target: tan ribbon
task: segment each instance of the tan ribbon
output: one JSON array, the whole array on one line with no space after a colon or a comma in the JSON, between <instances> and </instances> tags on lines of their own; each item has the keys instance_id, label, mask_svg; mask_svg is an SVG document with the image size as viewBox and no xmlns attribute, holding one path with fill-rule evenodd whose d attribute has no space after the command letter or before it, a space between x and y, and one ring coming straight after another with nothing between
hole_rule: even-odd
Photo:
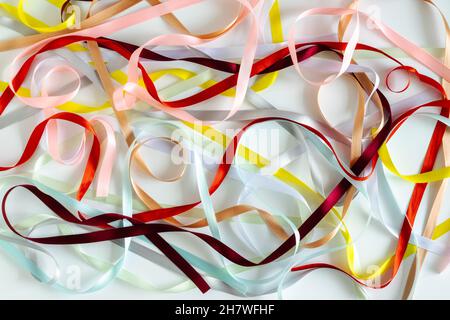
<instances>
[{"instance_id":1,"label":"tan ribbon","mask_svg":"<svg viewBox=\"0 0 450 320\"><path fill-rule=\"evenodd\" d=\"M55 36L67 34L89 28L99 25L108 19L135 5L142 0L122 0L113 4L107 8L87 18L80 22L80 28L75 30L67 29L61 31L55 32L38 34L0 41L0 52L10 50L26 47L34 44L38 42L49 38Z\"/></svg>"}]
</instances>

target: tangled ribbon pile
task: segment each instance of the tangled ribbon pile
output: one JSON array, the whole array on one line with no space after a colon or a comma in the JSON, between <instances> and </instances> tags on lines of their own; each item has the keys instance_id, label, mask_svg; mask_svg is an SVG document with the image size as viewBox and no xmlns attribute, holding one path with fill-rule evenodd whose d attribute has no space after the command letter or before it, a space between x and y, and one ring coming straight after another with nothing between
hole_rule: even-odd
<instances>
[{"instance_id":1,"label":"tangled ribbon pile","mask_svg":"<svg viewBox=\"0 0 450 320\"><path fill-rule=\"evenodd\" d=\"M450 231L450 219L439 221L450 171L450 99L450 29L445 14L430 0L417 0L433 7L441 15L447 38L442 60L400 35L377 18L362 12L359 0L352 1L346 8L313 8L300 13L284 38L279 0L237 0L226 4L238 10L230 23L217 31L200 34L193 33L174 13L204 0L130 0L114 1L20 0L0 3L4 18L2 28L16 30L18 36L0 40L0 51L17 50L4 82L0 82L0 127L4 129L44 115L31 132L17 163L0 167L1 171L17 170L1 177L3 226L0 230L0 246L35 278L65 292L84 293L100 290L117 278L146 290L181 292L196 287L204 294L211 288L236 295L253 296L282 291L314 269L334 269L347 275L364 298L367 287L381 289L392 283L406 258L413 256L401 297L411 298L427 252L440 255L440 271L444 271L450 261L450 246L439 239ZM409 119L426 117L435 123L419 173L405 174L397 167L388 146ZM260 92L275 87L281 70L297 70L301 81L317 90L317 117L286 110L267 101ZM361 272L355 245L374 220L395 238L396 250L373 270ZM346 78L357 93L355 114L338 126L334 124L324 110L320 98L325 87L340 78ZM81 287L72 288L63 283L58 257L49 251L56 245L74 248L77 256L96 270L96 279ZM113 38L118 31L161 17L175 33L159 35L139 46ZM321 15L339 17L336 35L299 42L297 24L306 18ZM290 141L288 148L273 156L253 149L249 136L260 128L275 130ZM177 284L161 287L144 278L151 275L128 270L125 261L139 257L176 275ZM364 44L361 38L362 20L374 26L372 31L382 36L409 57L427 68L427 74L403 62L401 54ZM9 203L20 206L16 189L25 189L47 208L45 213L35 212L19 221ZM160 187L178 193L176 183L187 180L197 200L162 205L156 198ZM45 173L46 164L83 167L80 181L65 181ZM369 207L367 218L359 208L353 214L367 219L357 237L351 236L347 223L351 205L361 200ZM208 45L242 27L245 20L246 40L242 47L212 47ZM422 233L415 223L429 183L440 184L426 216ZM405 212L389 182L395 177L413 186ZM371 67L357 62L362 54L384 59L391 64L384 79ZM54 24L44 22L28 10L43 3L54 8L61 22ZM109 260L88 252L83 244L108 243L117 255ZM153 159L171 156L171 174L157 174L145 155L150 152ZM382 79L392 95L422 87L424 91L393 104L382 91ZM228 182L241 191L231 206L216 211L218 197L233 198ZM78 97L92 86L103 103L80 104ZM399 90L393 89L394 74L407 74L409 83ZM192 241L207 257L183 246L168 234L174 234L184 242ZM332 252L344 253L347 265L324 260ZM38 253L54 263L53 273L39 263ZM331 168L334 187L327 187L323 167ZM284 200L286 208L280 209L263 192ZM222 131L221 127L232 124L239 127L232 136ZM156 82L168 75L177 80L165 86ZM288 167L298 160L306 161L299 172ZM266 20L270 22L271 42L263 35ZM114 180L119 180L120 196L114 194ZM227 108L215 105L221 96L227 103ZM45 152L37 152L45 134ZM437 164L441 147L445 164ZM67 122L72 134L62 135ZM154 191L144 185L144 181L154 183ZM174 163L175 153L184 161ZM258 240L262 231L267 244ZM190 198L180 190L182 200ZM68 157L66 149L76 150Z\"/></svg>"}]
</instances>

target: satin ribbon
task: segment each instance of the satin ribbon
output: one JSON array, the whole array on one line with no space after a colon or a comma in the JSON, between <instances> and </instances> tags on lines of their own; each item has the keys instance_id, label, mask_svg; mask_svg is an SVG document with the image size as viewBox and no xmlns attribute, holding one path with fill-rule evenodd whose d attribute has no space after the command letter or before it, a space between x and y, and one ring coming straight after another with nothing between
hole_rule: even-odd
<instances>
[{"instance_id":1,"label":"satin ribbon","mask_svg":"<svg viewBox=\"0 0 450 320\"><path fill-rule=\"evenodd\" d=\"M42 122L33 130L21 156L15 165L0 167L0 171L6 171L17 167L25 163L32 157L38 146L40 140L49 122L56 120L62 120L74 123L82 127L93 135L94 139L88 159L77 194L77 199L81 199L84 195L93 181L94 175L98 165L100 153L100 143L91 124L83 118L77 115L70 113L59 113L48 118Z\"/></svg>"}]
</instances>

